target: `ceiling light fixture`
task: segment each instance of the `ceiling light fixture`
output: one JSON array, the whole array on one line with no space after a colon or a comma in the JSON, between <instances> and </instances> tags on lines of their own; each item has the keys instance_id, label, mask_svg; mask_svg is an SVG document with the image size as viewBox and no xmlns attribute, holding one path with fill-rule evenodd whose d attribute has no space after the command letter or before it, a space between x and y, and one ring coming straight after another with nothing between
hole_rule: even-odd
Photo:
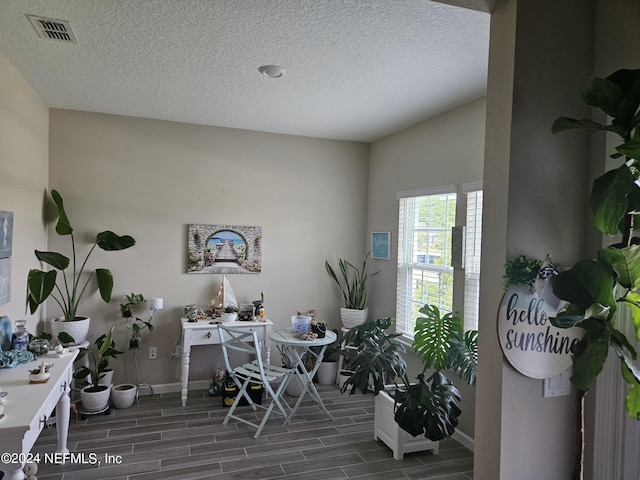
<instances>
[{"instance_id":1,"label":"ceiling light fixture","mask_svg":"<svg viewBox=\"0 0 640 480\"><path fill-rule=\"evenodd\" d=\"M259 72L268 77L273 78L280 78L286 75L286 71L283 67L276 65L265 65L258 68Z\"/></svg>"}]
</instances>

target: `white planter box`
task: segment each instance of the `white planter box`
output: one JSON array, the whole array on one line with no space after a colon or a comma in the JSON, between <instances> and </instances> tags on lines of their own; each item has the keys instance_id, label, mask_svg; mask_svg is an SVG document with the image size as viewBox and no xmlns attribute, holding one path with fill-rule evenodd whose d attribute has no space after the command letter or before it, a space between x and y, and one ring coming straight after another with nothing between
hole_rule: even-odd
<instances>
[{"instance_id":1,"label":"white planter box","mask_svg":"<svg viewBox=\"0 0 640 480\"><path fill-rule=\"evenodd\" d=\"M388 446L393 452L393 458L397 460L402 460L405 453L417 452L427 450L432 450L434 455L439 454L439 442L429 440L422 436L414 437L399 427L394 418L394 400L390 395L382 390L375 398L374 440L380 440Z\"/></svg>"}]
</instances>

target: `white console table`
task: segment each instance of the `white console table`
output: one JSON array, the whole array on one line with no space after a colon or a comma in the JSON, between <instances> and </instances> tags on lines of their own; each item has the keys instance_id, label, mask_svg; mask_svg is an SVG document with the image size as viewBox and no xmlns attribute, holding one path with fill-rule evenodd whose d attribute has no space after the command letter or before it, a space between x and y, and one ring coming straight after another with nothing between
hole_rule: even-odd
<instances>
[{"instance_id":1,"label":"white console table","mask_svg":"<svg viewBox=\"0 0 640 480\"><path fill-rule=\"evenodd\" d=\"M51 413L56 407L57 453L68 453L67 439L70 411L70 391L72 380L73 363L78 353L76 349L60 359L52 354L39 358L31 363L13 368L0 369L0 386L4 392L8 393L4 403L4 416L0 421L0 453L9 453L12 461L0 463L0 468L4 473L4 480L24 479L22 468L27 457ZM43 360L54 365L50 371L51 377L45 384L29 384L28 372L41 364Z\"/></svg>"},{"instance_id":2,"label":"white console table","mask_svg":"<svg viewBox=\"0 0 640 480\"><path fill-rule=\"evenodd\" d=\"M182 406L185 408L188 394L188 387L191 347L199 345L211 345L220 344L220 339L218 329L219 322L209 318L190 322L185 318L181 318L182 334L182 345L181 398ZM262 343L262 349L265 353L267 363L270 363L270 345L271 347L270 335L273 324L269 319L264 321L237 321L224 323L224 325L234 328L244 328L256 331L259 339Z\"/></svg>"}]
</instances>

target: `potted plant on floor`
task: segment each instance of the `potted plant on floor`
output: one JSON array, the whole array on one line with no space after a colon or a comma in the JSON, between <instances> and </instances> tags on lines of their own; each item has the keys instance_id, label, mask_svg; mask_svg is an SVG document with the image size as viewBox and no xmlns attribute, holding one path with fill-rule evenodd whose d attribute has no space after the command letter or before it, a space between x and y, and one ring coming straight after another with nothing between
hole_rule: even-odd
<instances>
[{"instance_id":1,"label":"potted plant on floor","mask_svg":"<svg viewBox=\"0 0 640 480\"><path fill-rule=\"evenodd\" d=\"M422 436L435 443L453 434L462 410L460 405L461 395L450 379L444 374L443 370L451 370L471 385L475 384L477 360L477 330L464 332L462 319L455 313L440 314L439 309L432 305L424 305L419 311L424 315L417 318L412 348L421 361L424 369L417 375L417 382L411 382L406 372L405 347L398 339L401 333L388 333L393 321L389 318L370 320L350 330L344 340L357 348L344 351L353 373L345 382L341 390L352 394L358 391L365 393L372 392L381 398L376 398L375 436L386 442L394 451L394 458L401 458L403 452L416 451L424 449L437 449L437 445L427 442L416 445L390 445L395 439L410 444L410 437L388 434L391 418L404 431L412 437ZM429 369L434 369L428 378L426 374Z\"/></svg>"},{"instance_id":2,"label":"potted plant on floor","mask_svg":"<svg viewBox=\"0 0 640 480\"><path fill-rule=\"evenodd\" d=\"M135 240L129 235L119 236L109 230L98 233L87 255L82 259L77 256L74 230L66 214L62 197L57 190L52 190L51 195L57 209L56 233L61 236L69 236L72 253L71 259L61 253L35 250L37 259L54 268L47 271L32 268L27 275L27 300L31 313L35 312L40 305L51 296L64 312L61 320L52 322L53 337L57 337L60 331L64 331L73 337L78 344L85 341L89 326L89 318L78 315L77 309L91 279L95 276L101 297L106 303L110 301L114 283L111 270L100 268L85 273L85 268L90 257L96 247L106 251L115 251L127 249L135 244ZM71 265L71 271L67 270Z\"/></svg>"},{"instance_id":3,"label":"potted plant on floor","mask_svg":"<svg viewBox=\"0 0 640 480\"><path fill-rule=\"evenodd\" d=\"M73 375L74 379L83 381L88 383L81 391L81 396L83 411L88 412L99 412L107 409L111 385L100 384L100 380L105 376L105 372L109 367L108 363L110 358L114 358L122 352L115 349L115 345L112 338L114 327L112 327L107 334L104 334L97 339L94 344L95 348L85 349L81 349L78 359L89 354L89 366L81 366L75 370Z\"/></svg>"},{"instance_id":4,"label":"potted plant on floor","mask_svg":"<svg viewBox=\"0 0 640 480\"><path fill-rule=\"evenodd\" d=\"M338 362L340 351L340 345L337 328L333 330L337 337L335 342L327 346L322 360L317 372L317 380L319 384L326 385L331 385L336 383L337 379Z\"/></svg>"},{"instance_id":5,"label":"potted plant on floor","mask_svg":"<svg viewBox=\"0 0 640 480\"><path fill-rule=\"evenodd\" d=\"M341 310L341 319L345 328L351 328L366 321L368 315L367 298L367 280L371 277L379 273L379 270L371 274L367 273L367 262L370 252L368 252L360 269L353 264L343 259L338 260L339 277L333 267L325 260L325 266L329 275L338 286L342 295L345 306Z\"/></svg>"},{"instance_id":6,"label":"potted plant on floor","mask_svg":"<svg viewBox=\"0 0 640 480\"><path fill-rule=\"evenodd\" d=\"M619 242L598 251L596 259L581 260L572 267L556 276L553 281L553 292L559 298L569 303L551 322L558 328L580 327L586 331L583 338L572 351L573 373L571 380L576 389L576 406L577 414L573 479L583 479L584 447L584 398L593 382L603 369L610 347L620 360L622 378L630 385L625 404L629 417L640 419L640 370L635 363L636 351L622 330L634 332L636 337L640 338L640 242L634 235L640 209L640 127L640 70L622 69L605 78L590 78L582 90L582 97L587 105L598 108L611 119L611 124L602 124L590 119L578 120L562 116L552 124L552 131L556 133L571 129L580 129L591 133L610 132L619 135L622 140L611 157L621 159L620 165L606 172L593 182L589 205L593 213L592 224L605 235L622 235Z\"/></svg>"}]
</instances>

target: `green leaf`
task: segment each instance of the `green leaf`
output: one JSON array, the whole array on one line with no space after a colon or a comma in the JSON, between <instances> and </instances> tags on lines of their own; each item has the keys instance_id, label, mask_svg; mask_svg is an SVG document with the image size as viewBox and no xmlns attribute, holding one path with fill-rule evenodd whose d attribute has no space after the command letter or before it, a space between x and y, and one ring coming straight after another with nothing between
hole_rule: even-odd
<instances>
[{"instance_id":1,"label":"green leaf","mask_svg":"<svg viewBox=\"0 0 640 480\"><path fill-rule=\"evenodd\" d=\"M574 305L583 311L587 310L592 304L599 304L610 308L611 315L616 309L616 304L613 294L613 279L610 272L600 263L593 260L582 260L577 263L569 270L562 272L553 278L553 292L557 297ZM572 314L576 313L575 308Z\"/></svg>"},{"instance_id":2,"label":"green leaf","mask_svg":"<svg viewBox=\"0 0 640 480\"><path fill-rule=\"evenodd\" d=\"M599 328L592 328L588 329L585 336L579 343L580 347L585 347L578 354L574 354L574 371L571 380L576 387L581 390L587 391L592 383L602 370L608 354L609 344L609 335L607 330L603 326Z\"/></svg>"},{"instance_id":3,"label":"green leaf","mask_svg":"<svg viewBox=\"0 0 640 480\"><path fill-rule=\"evenodd\" d=\"M605 79L596 77L590 77L582 89L582 95L584 102L588 105L598 107L610 116L615 118L618 114L618 105L624 94L619 85L609 79Z\"/></svg>"},{"instance_id":4,"label":"green leaf","mask_svg":"<svg viewBox=\"0 0 640 480\"><path fill-rule=\"evenodd\" d=\"M57 207L58 211L58 221L55 228L57 234L62 235L69 235L73 233L73 229L70 223L64 208L63 200L61 196L58 191L54 189L51 193L51 195Z\"/></svg>"},{"instance_id":5,"label":"green leaf","mask_svg":"<svg viewBox=\"0 0 640 480\"><path fill-rule=\"evenodd\" d=\"M441 316L439 309L434 305L426 304L418 311L426 316L417 318L414 333L414 337L413 348L422 360L424 369L434 367L437 371L445 368L449 368L449 361L447 353L451 347L451 340L455 332L463 332L463 326L461 318L456 314L451 312Z\"/></svg>"},{"instance_id":6,"label":"green leaf","mask_svg":"<svg viewBox=\"0 0 640 480\"><path fill-rule=\"evenodd\" d=\"M451 340L451 348L447 354L450 364L450 368L454 371L466 382L471 385L475 385L477 369L478 351L478 332L475 330L467 330L463 335L458 332L455 333Z\"/></svg>"},{"instance_id":7,"label":"green leaf","mask_svg":"<svg viewBox=\"0 0 640 480\"><path fill-rule=\"evenodd\" d=\"M65 345L69 344L73 344L75 343L75 339L71 335L64 331L60 331L58 335L58 341L63 344ZM82 358L79 355L78 358ZM85 351L86 353L86 348Z\"/></svg>"},{"instance_id":8,"label":"green leaf","mask_svg":"<svg viewBox=\"0 0 640 480\"><path fill-rule=\"evenodd\" d=\"M459 404L461 397L459 392L448 378L440 372L435 372L429 380L431 384L424 380L424 374L418 375L418 383L409 385L407 392L396 391L396 411L394 417L399 426L413 436L422 435L431 440L436 441L442 440L452 435L458 423L458 418L462 411Z\"/></svg>"},{"instance_id":9,"label":"green leaf","mask_svg":"<svg viewBox=\"0 0 640 480\"><path fill-rule=\"evenodd\" d=\"M591 133L595 133L603 131L609 131L618 130L608 126L606 126L592 120L587 119L579 120L563 116L556 119L552 125L552 133L557 133L569 130L576 129L587 131Z\"/></svg>"},{"instance_id":10,"label":"green leaf","mask_svg":"<svg viewBox=\"0 0 640 480\"><path fill-rule=\"evenodd\" d=\"M612 82L620 88L621 95L611 115L614 118L612 122L620 125L628 126L629 130L633 127L632 123L640 104L640 70L620 69L607 77L606 80ZM601 106L597 104L592 104L595 106Z\"/></svg>"},{"instance_id":11,"label":"green leaf","mask_svg":"<svg viewBox=\"0 0 640 480\"><path fill-rule=\"evenodd\" d=\"M592 224L605 234L612 235L620 233L618 226L623 217L629 212L627 196L632 193L635 187L634 180L634 176L626 165L623 165L617 169L610 170L595 180L593 184L590 201L590 206L593 213Z\"/></svg>"},{"instance_id":12,"label":"green leaf","mask_svg":"<svg viewBox=\"0 0 640 480\"><path fill-rule=\"evenodd\" d=\"M626 395L625 402L626 410L629 416L637 420L640 420L640 373L635 365L621 358L621 369L622 375L625 381L630 384L630 388Z\"/></svg>"},{"instance_id":13,"label":"green leaf","mask_svg":"<svg viewBox=\"0 0 640 480\"><path fill-rule=\"evenodd\" d=\"M640 161L640 140L637 136L631 140L616 147L616 151L620 154Z\"/></svg>"},{"instance_id":14,"label":"green leaf","mask_svg":"<svg viewBox=\"0 0 640 480\"><path fill-rule=\"evenodd\" d=\"M640 286L640 245L634 245L624 248L609 248L601 249L598 253L598 258L603 262L610 266L615 272L617 276L617 282L626 289L633 289Z\"/></svg>"},{"instance_id":15,"label":"green leaf","mask_svg":"<svg viewBox=\"0 0 640 480\"><path fill-rule=\"evenodd\" d=\"M640 294L632 292L625 294L625 301L629 302L629 306L632 316L636 332L636 337L640 342Z\"/></svg>"},{"instance_id":16,"label":"green leaf","mask_svg":"<svg viewBox=\"0 0 640 480\"><path fill-rule=\"evenodd\" d=\"M55 268L61 270L65 270L68 266L70 262L69 258L63 255L56 252L47 252L35 250L35 254L37 258L41 261L46 263Z\"/></svg>"},{"instance_id":17,"label":"green leaf","mask_svg":"<svg viewBox=\"0 0 640 480\"><path fill-rule=\"evenodd\" d=\"M135 239L128 235L120 236L111 231L103 231L97 235L95 243L102 249L106 251L117 251L129 248L136 244Z\"/></svg>"},{"instance_id":18,"label":"green leaf","mask_svg":"<svg viewBox=\"0 0 640 480\"><path fill-rule=\"evenodd\" d=\"M113 276L110 270L102 268L95 270L99 290L101 297L105 303L110 302L114 284Z\"/></svg>"},{"instance_id":19,"label":"green leaf","mask_svg":"<svg viewBox=\"0 0 640 480\"><path fill-rule=\"evenodd\" d=\"M39 305L43 303L49 296L55 287L57 272L53 270L46 272L37 269L33 269L28 272L27 287L27 299L31 314L35 313Z\"/></svg>"}]
</instances>

